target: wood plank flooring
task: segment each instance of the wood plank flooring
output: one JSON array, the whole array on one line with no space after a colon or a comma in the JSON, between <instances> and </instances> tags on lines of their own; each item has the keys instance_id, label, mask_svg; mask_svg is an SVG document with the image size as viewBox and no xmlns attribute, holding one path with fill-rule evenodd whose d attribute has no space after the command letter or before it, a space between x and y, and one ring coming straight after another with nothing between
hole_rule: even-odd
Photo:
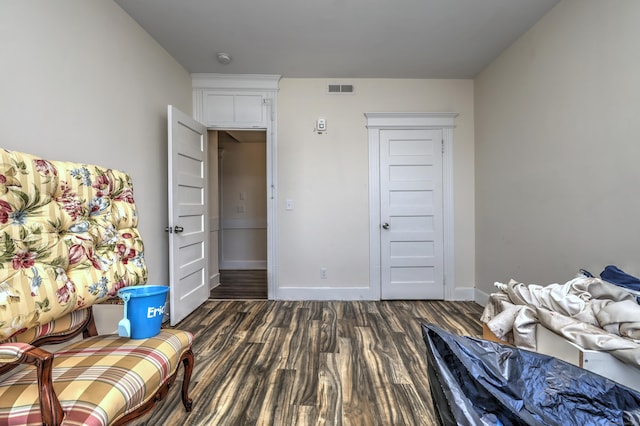
<instances>
[{"instance_id":1,"label":"wood plank flooring","mask_svg":"<svg viewBox=\"0 0 640 426\"><path fill-rule=\"evenodd\" d=\"M426 373L426 347L421 337L420 322L432 322L448 330L467 335L481 336L481 306L471 302L407 301L358 302L314 301L208 301L176 327L194 332L195 365L189 393L194 401L192 413L186 413L180 401L182 367L174 386L152 414L138 420L135 424L165 425L436 425Z\"/></svg>"},{"instance_id":2,"label":"wood plank flooring","mask_svg":"<svg viewBox=\"0 0 640 426\"><path fill-rule=\"evenodd\" d=\"M226 300L232 300L236 299L245 300L265 300L268 298L267 281L267 270L220 270L220 285L210 291L209 299Z\"/></svg>"}]
</instances>

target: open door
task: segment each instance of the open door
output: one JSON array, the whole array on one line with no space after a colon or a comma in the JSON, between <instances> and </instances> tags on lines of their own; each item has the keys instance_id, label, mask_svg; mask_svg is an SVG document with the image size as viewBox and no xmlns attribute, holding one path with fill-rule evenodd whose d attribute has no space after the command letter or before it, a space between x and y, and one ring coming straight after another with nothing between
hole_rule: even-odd
<instances>
[{"instance_id":1,"label":"open door","mask_svg":"<svg viewBox=\"0 0 640 426\"><path fill-rule=\"evenodd\" d=\"M175 325L207 300L209 292L208 271L207 193L206 189L207 175L207 128L173 106L168 106L168 214L170 287L170 324Z\"/></svg>"}]
</instances>

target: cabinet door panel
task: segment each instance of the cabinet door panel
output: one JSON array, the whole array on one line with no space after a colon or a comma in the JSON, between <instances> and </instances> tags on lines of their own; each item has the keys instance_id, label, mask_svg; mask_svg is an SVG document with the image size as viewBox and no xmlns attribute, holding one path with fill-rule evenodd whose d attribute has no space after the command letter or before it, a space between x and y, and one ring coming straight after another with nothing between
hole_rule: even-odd
<instances>
[{"instance_id":1,"label":"cabinet door panel","mask_svg":"<svg viewBox=\"0 0 640 426\"><path fill-rule=\"evenodd\" d=\"M263 102L264 95L261 93L250 92L244 93L238 93L214 91L206 91L203 95L203 112L204 124L208 126L221 126L245 128L248 127L266 127L265 115L264 111Z\"/></svg>"},{"instance_id":2,"label":"cabinet door panel","mask_svg":"<svg viewBox=\"0 0 640 426\"><path fill-rule=\"evenodd\" d=\"M216 123L226 123L234 121L234 94L205 93L203 99L204 125L213 125Z\"/></svg>"},{"instance_id":3,"label":"cabinet door panel","mask_svg":"<svg viewBox=\"0 0 640 426\"><path fill-rule=\"evenodd\" d=\"M262 95L249 94L245 95L235 95L235 122L239 123L248 124L255 123L260 124L264 124L263 109L263 99Z\"/></svg>"}]
</instances>

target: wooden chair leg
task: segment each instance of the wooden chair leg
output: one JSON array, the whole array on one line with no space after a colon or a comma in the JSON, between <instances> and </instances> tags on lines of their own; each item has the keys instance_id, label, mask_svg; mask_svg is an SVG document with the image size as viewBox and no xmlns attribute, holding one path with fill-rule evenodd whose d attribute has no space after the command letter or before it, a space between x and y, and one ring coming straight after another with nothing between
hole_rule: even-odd
<instances>
[{"instance_id":1,"label":"wooden chair leg","mask_svg":"<svg viewBox=\"0 0 640 426\"><path fill-rule=\"evenodd\" d=\"M182 401L186 411L190 412L192 408L192 399L188 397L188 392L189 386L194 364L194 356L193 351L190 349L186 351L182 359L184 368L184 377L182 385Z\"/></svg>"}]
</instances>

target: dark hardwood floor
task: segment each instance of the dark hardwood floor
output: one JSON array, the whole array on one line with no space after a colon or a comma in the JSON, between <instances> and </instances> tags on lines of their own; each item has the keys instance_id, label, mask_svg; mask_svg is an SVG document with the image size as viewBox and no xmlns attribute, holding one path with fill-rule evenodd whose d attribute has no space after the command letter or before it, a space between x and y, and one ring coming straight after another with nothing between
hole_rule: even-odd
<instances>
[{"instance_id":1,"label":"dark hardwood floor","mask_svg":"<svg viewBox=\"0 0 640 426\"><path fill-rule=\"evenodd\" d=\"M191 413L185 412L180 399L182 368L174 385L167 396L150 415L138 420L135 424L166 425L435 425L426 369L426 347L421 337L420 322L431 322L456 333L481 336L481 306L471 302L407 301L358 302L312 301L266 301L208 301L176 327L194 332L195 365L190 390L194 405Z\"/></svg>"},{"instance_id":2,"label":"dark hardwood floor","mask_svg":"<svg viewBox=\"0 0 640 426\"><path fill-rule=\"evenodd\" d=\"M267 270L220 270L220 285L210 291L209 299L226 300L265 300L268 298L267 285Z\"/></svg>"}]
</instances>

